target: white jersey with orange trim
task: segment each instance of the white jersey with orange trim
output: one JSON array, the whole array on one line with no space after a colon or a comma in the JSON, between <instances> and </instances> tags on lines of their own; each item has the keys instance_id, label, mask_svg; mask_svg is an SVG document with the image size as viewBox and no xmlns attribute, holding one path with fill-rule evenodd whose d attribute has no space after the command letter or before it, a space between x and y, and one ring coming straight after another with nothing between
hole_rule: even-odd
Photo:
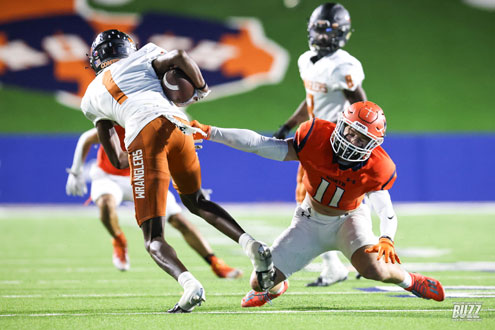
<instances>
[{"instance_id":1,"label":"white jersey with orange trim","mask_svg":"<svg viewBox=\"0 0 495 330\"><path fill-rule=\"evenodd\" d=\"M145 126L154 119L162 115L171 115L188 120L183 111L166 98L161 86L161 82L152 66L152 61L167 51L151 43L149 43L128 57L120 60L102 71L91 83L88 87L81 103L81 108L85 116L95 124L100 120L111 120L125 128L125 145L128 146Z\"/></svg>"},{"instance_id":2,"label":"white jersey with orange trim","mask_svg":"<svg viewBox=\"0 0 495 330\"><path fill-rule=\"evenodd\" d=\"M343 92L343 89L353 91L361 85L364 78L364 72L360 61L341 48L333 53L324 57L313 63L312 58L316 56L316 52L312 51L307 51L300 56L298 60L298 64L301 78L304 84L306 92L306 102L310 118L315 117L333 122L337 121L337 115L350 105Z\"/></svg>"}]
</instances>

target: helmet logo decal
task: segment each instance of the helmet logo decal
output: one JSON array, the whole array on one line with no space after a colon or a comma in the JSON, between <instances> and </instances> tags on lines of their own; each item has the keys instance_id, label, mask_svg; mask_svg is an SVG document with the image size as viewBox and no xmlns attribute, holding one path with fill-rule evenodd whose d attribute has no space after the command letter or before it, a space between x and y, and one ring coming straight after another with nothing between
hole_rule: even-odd
<instances>
[{"instance_id":1,"label":"helmet logo decal","mask_svg":"<svg viewBox=\"0 0 495 330\"><path fill-rule=\"evenodd\" d=\"M357 121L354 121L351 126L356 129L360 132L366 135L368 131L368 127L361 123Z\"/></svg>"},{"instance_id":2,"label":"helmet logo decal","mask_svg":"<svg viewBox=\"0 0 495 330\"><path fill-rule=\"evenodd\" d=\"M364 107L360 109L359 114L359 118L367 123L372 123L378 119L378 114L372 108L366 107Z\"/></svg>"}]
</instances>

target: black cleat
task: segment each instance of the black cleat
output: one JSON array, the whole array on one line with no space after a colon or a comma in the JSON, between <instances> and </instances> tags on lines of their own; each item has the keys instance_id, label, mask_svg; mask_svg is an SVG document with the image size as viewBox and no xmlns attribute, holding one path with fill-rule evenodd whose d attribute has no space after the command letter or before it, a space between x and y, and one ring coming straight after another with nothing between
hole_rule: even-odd
<instances>
[{"instance_id":1,"label":"black cleat","mask_svg":"<svg viewBox=\"0 0 495 330\"><path fill-rule=\"evenodd\" d=\"M187 311L181 308L178 303L173 307L173 308L167 311L167 313L190 313L190 311Z\"/></svg>"},{"instance_id":2,"label":"black cleat","mask_svg":"<svg viewBox=\"0 0 495 330\"><path fill-rule=\"evenodd\" d=\"M347 276L345 277L331 282L324 279L322 278L324 277L320 276L313 282L309 282L311 283L306 284L306 287L326 287L335 284L339 282L345 281L347 278Z\"/></svg>"}]
</instances>

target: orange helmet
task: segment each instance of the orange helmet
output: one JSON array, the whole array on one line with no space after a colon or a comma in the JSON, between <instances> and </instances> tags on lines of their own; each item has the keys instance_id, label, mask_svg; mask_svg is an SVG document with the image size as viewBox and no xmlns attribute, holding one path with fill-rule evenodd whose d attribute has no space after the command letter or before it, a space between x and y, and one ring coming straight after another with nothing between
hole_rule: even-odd
<instances>
[{"instance_id":1,"label":"orange helmet","mask_svg":"<svg viewBox=\"0 0 495 330\"><path fill-rule=\"evenodd\" d=\"M373 149L383 143L386 130L386 119L383 110L375 103L368 101L354 103L343 112L339 114L335 129L331 136L330 140L333 149L337 156L344 160L352 162L358 162L367 160L370 156ZM348 137L350 131L356 131L369 139L366 145L362 146L358 146L352 143Z\"/></svg>"}]
</instances>

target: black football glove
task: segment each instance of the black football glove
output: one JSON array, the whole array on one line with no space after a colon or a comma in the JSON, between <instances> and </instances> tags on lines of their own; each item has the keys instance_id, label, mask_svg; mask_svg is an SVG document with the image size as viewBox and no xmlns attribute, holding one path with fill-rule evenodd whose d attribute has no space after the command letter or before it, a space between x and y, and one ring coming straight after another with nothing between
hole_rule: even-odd
<instances>
[{"instance_id":1,"label":"black football glove","mask_svg":"<svg viewBox=\"0 0 495 330\"><path fill-rule=\"evenodd\" d=\"M285 139L288 134L289 133L291 129L288 125L284 124L274 133L273 137L277 138L278 139Z\"/></svg>"}]
</instances>

